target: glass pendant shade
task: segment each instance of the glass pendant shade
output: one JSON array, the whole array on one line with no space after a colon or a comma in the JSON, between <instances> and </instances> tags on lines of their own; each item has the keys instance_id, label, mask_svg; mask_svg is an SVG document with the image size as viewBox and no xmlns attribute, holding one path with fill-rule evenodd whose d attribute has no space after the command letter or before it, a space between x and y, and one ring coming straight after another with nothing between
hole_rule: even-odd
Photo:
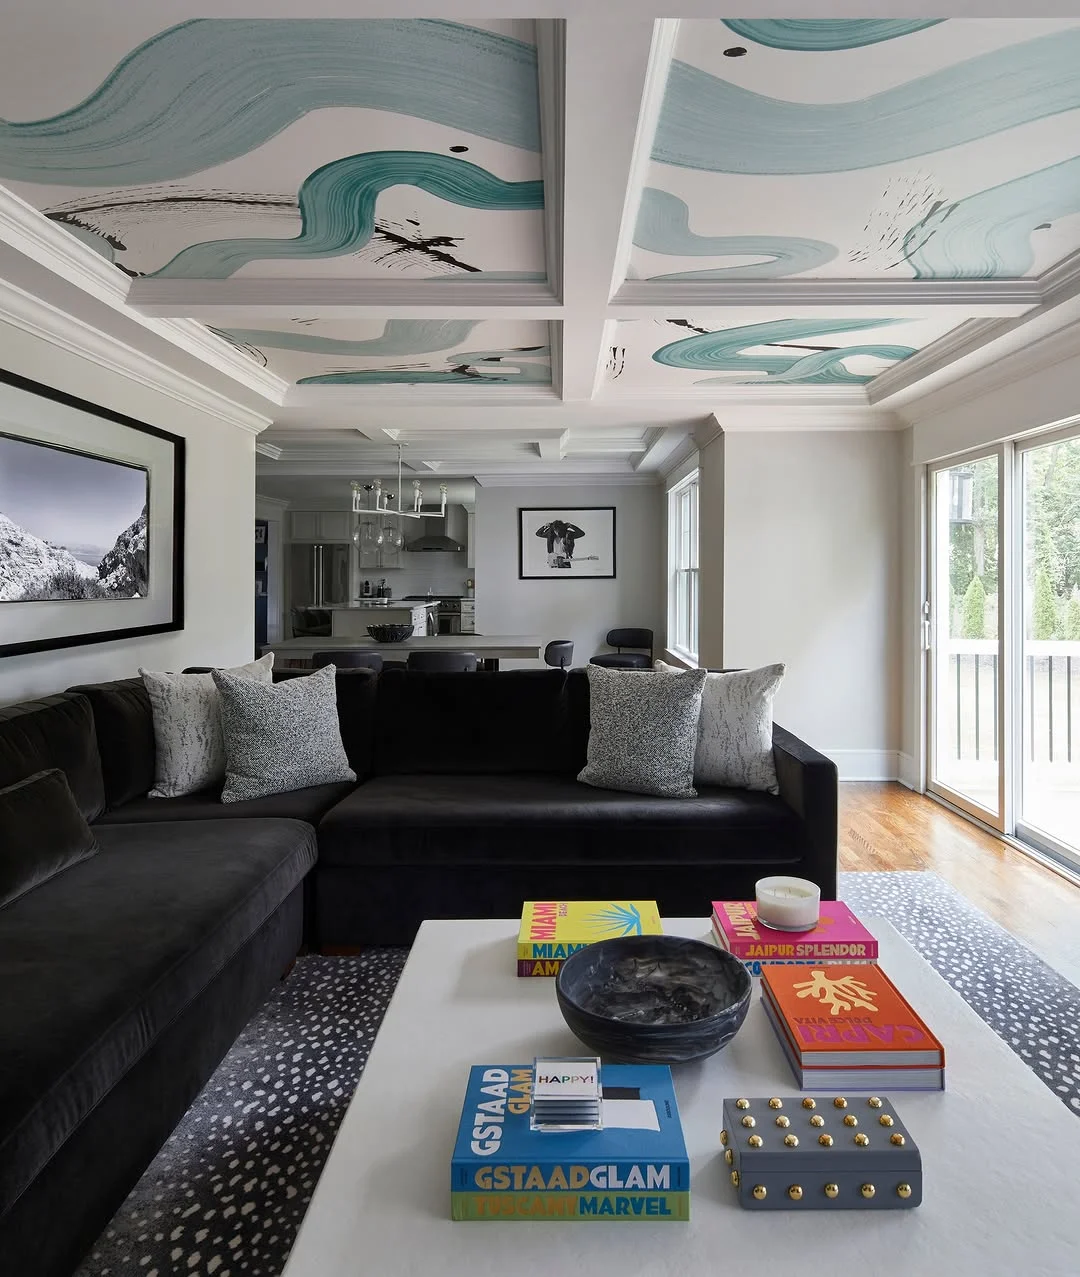
<instances>
[{"instance_id":1,"label":"glass pendant shade","mask_svg":"<svg viewBox=\"0 0 1080 1277\"><path fill-rule=\"evenodd\" d=\"M365 521L358 526L354 538L361 551L372 551L384 544L384 535L382 527L371 521Z\"/></svg>"}]
</instances>

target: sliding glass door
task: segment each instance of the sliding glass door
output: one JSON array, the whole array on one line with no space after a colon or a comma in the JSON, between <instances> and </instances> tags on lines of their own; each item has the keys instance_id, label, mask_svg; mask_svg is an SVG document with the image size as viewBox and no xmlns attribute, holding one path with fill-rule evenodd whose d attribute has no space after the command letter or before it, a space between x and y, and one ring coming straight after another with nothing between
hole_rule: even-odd
<instances>
[{"instance_id":1,"label":"sliding glass door","mask_svg":"<svg viewBox=\"0 0 1080 1277\"><path fill-rule=\"evenodd\" d=\"M928 662L928 789L991 826L1071 863L1080 866L1080 429L1019 441L928 468L928 591L925 633Z\"/></svg>"},{"instance_id":2,"label":"sliding glass door","mask_svg":"<svg viewBox=\"0 0 1080 1277\"><path fill-rule=\"evenodd\" d=\"M1020 604L1022 630L1016 667L1020 711L1016 739L1018 771L1017 834L1027 842L1080 861L1080 435L1072 434L1018 448L1022 534Z\"/></svg>"},{"instance_id":3,"label":"sliding glass door","mask_svg":"<svg viewBox=\"0 0 1080 1277\"><path fill-rule=\"evenodd\" d=\"M997 829L1004 826L1003 750L1004 720L1002 643L1003 625L1001 566L1002 457L996 452L930 471L929 506L930 511L928 632L930 660L929 749L928 783L930 788Z\"/></svg>"}]
</instances>

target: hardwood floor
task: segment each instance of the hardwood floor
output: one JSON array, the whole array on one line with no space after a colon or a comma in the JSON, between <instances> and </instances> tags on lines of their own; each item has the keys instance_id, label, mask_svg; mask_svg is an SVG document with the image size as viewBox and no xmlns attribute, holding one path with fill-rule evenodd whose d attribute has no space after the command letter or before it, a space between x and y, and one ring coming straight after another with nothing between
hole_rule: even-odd
<instances>
[{"instance_id":1,"label":"hardwood floor","mask_svg":"<svg viewBox=\"0 0 1080 1277\"><path fill-rule=\"evenodd\" d=\"M844 783L840 785L839 808L840 869L851 871L929 870L938 873L978 907L1038 952L1049 963L1077 984L1080 980L1080 888L934 801L894 783Z\"/></svg>"}]
</instances>

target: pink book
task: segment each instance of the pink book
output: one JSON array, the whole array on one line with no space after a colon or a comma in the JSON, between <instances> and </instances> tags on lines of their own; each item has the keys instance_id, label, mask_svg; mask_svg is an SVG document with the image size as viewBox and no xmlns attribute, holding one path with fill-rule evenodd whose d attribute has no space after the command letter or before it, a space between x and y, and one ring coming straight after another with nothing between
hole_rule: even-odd
<instances>
[{"instance_id":1,"label":"pink book","mask_svg":"<svg viewBox=\"0 0 1080 1277\"><path fill-rule=\"evenodd\" d=\"M804 932L783 932L766 927L758 922L755 902L716 901L712 903L714 933L719 944L745 962L875 962L878 956L878 942L843 902L822 900L819 921L814 929Z\"/></svg>"}]
</instances>

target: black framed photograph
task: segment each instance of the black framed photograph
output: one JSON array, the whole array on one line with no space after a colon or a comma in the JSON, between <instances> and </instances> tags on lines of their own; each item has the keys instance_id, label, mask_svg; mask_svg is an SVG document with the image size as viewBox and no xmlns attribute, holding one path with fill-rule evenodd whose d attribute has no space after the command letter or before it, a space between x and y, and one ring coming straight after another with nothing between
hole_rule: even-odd
<instances>
[{"instance_id":1,"label":"black framed photograph","mask_svg":"<svg viewBox=\"0 0 1080 1277\"><path fill-rule=\"evenodd\" d=\"M185 442L182 437L0 369L0 657L178 630L183 627L183 555Z\"/></svg>"},{"instance_id":2,"label":"black framed photograph","mask_svg":"<svg viewBox=\"0 0 1080 1277\"><path fill-rule=\"evenodd\" d=\"M519 579L569 580L581 578L598 579L614 579L616 574L615 523L615 507L557 507L553 508L519 508Z\"/></svg>"}]
</instances>

